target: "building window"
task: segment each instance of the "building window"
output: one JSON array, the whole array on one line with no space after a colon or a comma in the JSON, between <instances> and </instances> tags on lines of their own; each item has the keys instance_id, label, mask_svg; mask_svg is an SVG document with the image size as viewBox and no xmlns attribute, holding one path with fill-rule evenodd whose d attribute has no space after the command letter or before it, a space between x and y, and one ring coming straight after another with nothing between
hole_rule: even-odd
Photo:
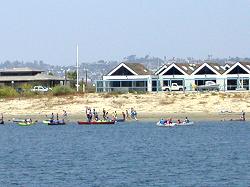
<instances>
[{"instance_id":1,"label":"building window","mask_svg":"<svg viewBox=\"0 0 250 187\"><path fill-rule=\"evenodd\" d=\"M179 86L183 86L183 80L173 80L172 79L171 84L173 83L177 83Z\"/></svg>"},{"instance_id":2,"label":"building window","mask_svg":"<svg viewBox=\"0 0 250 187\"><path fill-rule=\"evenodd\" d=\"M169 86L169 80L164 80L163 82L163 86Z\"/></svg>"},{"instance_id":3,"label":"building window","mask_svg":"<svg viewBox=\"0 0 250 187\"><path fill-rule=\"evenodd\" d=\"M111 81L110 83L110 87L120 87L120 81Z\"/></svg>"},{"instance_id":4,"label":"building window","mask_svg":"<svg viewBox=\"0 0 250 187\"><path fill-rule=\"evenodd\" d=\"M103 81L97 81L97 87L103 87Z\"/></svg>"},{"instance_id":5,"label":"building window","mask_svg":"<svg viewBox=\"0 0 250 187\"><path fill-rule=\"evenodd\" d=\"M236 90L237 86L237 79L228 79L227 82L227 90Z\"/></svg>"},{"instance_id":6,"label":"building window","mask_svg":"<svg viewBox=\"0 0 250 187\"><path fill-rule=\"evenodd\" d=\"M200 80L195 80L195 85L200 86L201 85L205 85L206 81L214 81L212 82L216 83L216 79L198 79Z\"/></svg>"},{"instance_id":7,"label":"building window","mask_svg":"<svg viewBox=\"0 0 250 187\"><path fill-rule=\"evenodd\" d=\"M134 86L139 87L147 87L147 82L145 81L136 81L136 85Z\"/></svg>"},{"instance_id":8,"label":"building window","mask_svg":"<svg viewBox=\"0 0 250 187\"><path fill-rule=\"evenodd\" d=\"M132 87L132 82L130 81L121 81L121 87Z\"/></svg>"}]
</instances>

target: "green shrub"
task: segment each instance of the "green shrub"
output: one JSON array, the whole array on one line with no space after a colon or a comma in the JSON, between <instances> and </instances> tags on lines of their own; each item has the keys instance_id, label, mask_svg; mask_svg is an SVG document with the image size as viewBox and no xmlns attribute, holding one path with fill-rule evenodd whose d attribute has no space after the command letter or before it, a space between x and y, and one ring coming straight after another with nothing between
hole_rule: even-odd
<instances>
[{"instance_id":1,"label":"green shrub","mask_svg":"<svg viewBox=\"0 0 250 187\"><path fill-rule=\"evenodd\" d=\"M137 90L139 91L131 90L130 89L129 93L133 94L137 94L135 95L140 94L147 94L148 92L147 91Z\"/></svg>"},{"instance_id":2,"label":"green shrub","mask_svg":"<svg viewBox=\"0 0 250 187\"><path fill-rule=\"evenodd\" d=\"M56 96L61 95L66 95L71 94L75 92L75 90L74 90L68 86L57 86L53 88L52 93L52 94Z\"/></svg>"},{"instance_id":3,"label":"green shrub","mask_svg":"<svg viewBox=\"0 0 250 187\"><path fill-rule=\"evenodd\" d=\"M21 88L25 90L30 90L32 87L32 85L27 83L23 84L22 84Z\"/></svg>"},{"instance_id":4,"label":"green shrub","mask_svg":"<svg viewBox=\"0 0 250 187\"><path fill-rule=\"evenodd\" d=\"M18 94L14 88L10 87L1 87L0 90L0 97L14 97L18 96Z\"/></svg>"},{"instance_id":5,"label":"green shrub","mask_svg":"<svg viewBox=\"0 0 250 187\"><path fill-rule=\"evenodd\" d=\"M28 97L32 97L37 95L40 93L29 91L31 90L26 90L22 93L20 94L23 96Z\"/></svg>"}]
</instances>

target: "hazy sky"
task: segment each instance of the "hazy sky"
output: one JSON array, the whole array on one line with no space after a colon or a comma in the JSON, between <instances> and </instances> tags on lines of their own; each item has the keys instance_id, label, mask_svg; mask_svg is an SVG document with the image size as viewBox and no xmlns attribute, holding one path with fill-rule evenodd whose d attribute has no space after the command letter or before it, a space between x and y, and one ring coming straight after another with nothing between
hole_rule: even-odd
<instances>
[{"instance_id":1,"label":"hazy sky","mask_svg":"<svg viewBox=\"0 0 250 187\"><path fill-rule=\"evenodd\" d=\"M130 0L7 0L0 3L0 61L11 60L21 60L25 61L42 60L47 63L54 64L63 64L67 65L75 63L75 53L76 43L79 44L80 61L94 61L102 59L107 60L120 60L125 56L132 54L143 56L147 54L160 57L167 56L167 58L176 57L188 57L205 58L209 53L216 57L226 57L231 56L250 57L250 0Z\"/></svg>"}]
</instances>

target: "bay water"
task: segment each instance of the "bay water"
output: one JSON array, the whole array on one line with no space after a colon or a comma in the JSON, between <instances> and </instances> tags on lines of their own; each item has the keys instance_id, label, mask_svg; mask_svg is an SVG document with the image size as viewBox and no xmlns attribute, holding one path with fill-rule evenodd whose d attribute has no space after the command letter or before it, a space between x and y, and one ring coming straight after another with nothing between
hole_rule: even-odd
<instances>
[{"instance_id":1,"label":"bay water","mask_svg":"<svg viewBox=\"0 0 250 187\"><path fill-rule=\"evenodd\" d=\"M191 126L184 126L165 128L156 126L154 121L138 121L136 122L126 122L108 126L100 125L86 126L73 123L63 126L49 126L39 123L33 126L22 127L15 124L0 125L0 186L221 186L250 186L250 122L196 122Z\"/></svg>"}]
</instances>

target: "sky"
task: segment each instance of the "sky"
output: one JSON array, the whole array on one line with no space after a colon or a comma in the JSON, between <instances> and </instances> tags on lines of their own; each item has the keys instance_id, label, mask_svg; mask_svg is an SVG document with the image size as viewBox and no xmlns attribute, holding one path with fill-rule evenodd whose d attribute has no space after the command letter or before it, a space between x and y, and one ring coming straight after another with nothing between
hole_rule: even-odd
<instances>
[{"instance_id":1,"label":"sky","mask_svg":"<svg viewBox=\"0 0 250 187\"><path fill-rule=\"evenodd\" d=\"M7 60L14 61L14 60L27 61L42 60L46 63L58 65L73 65L76 61L76 44L79 44L79 58L80 62L91 62L99 60L116 60L120 61L126 56L134 54L138 56L144 56L146 55L171 58L174 57L187 58L185 57L206 58L210 53L214 57L250 57L250 0L21 0L9 0L0 2L0 62Z\"/></svg>"}]
</instances>

